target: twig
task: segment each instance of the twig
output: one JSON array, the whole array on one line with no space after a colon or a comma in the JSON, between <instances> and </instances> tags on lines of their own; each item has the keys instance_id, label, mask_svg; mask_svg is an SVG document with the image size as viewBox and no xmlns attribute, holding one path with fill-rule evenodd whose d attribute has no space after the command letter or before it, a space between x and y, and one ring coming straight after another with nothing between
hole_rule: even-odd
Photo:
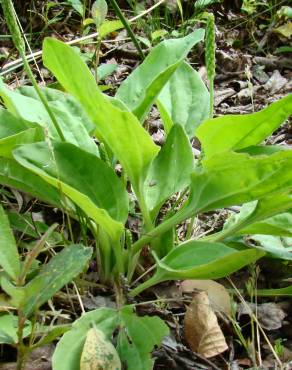
<instances>
[{"instance_id":1,"label":"twig","mask_svg":"<svg viewBox=\"0 0 292 370\"><path fill-rule=\"evenodd\" d=\"M99 34L100 33L96 32L89 35L83 36L73 40L66 42L66 44L71 45L73 45L78 44L91 39L98 37ZM155 4L151 7L138 15L128 20L129 24L143 17L162 4L165 0L160 0ZM7 70L16 65L22 65L22 58L19 58L15 60L6 64L2 67L1 66L1 71L0 75L3 75L9 72ZM39 51L32 53L26 55L26 60L29 62L36 58L40 57L42 54L42 50L39 50ZM108 40L105 42L109 42Z\"/></svg>"}]
</instances>

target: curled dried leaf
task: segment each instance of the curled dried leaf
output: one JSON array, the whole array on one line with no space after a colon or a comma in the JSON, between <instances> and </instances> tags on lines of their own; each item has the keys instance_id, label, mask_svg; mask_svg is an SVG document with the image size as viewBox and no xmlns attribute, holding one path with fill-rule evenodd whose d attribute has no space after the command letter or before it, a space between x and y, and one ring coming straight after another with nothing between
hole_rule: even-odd
<instances>
[{"instance_id":1,"label":"curled dried leaf","mask_svg":"<svg viewBox=\"0 0 292 370\"><path fill-rule=\"evenodd\" d=\"M98 369L103 370L121 370L121 364L120 359L117 352L115 348L110 341L107 340L103 332L96 328L92 328L88 331L85 343L83 349L80 362L80 370L94 370Z\"/></svg>"},{"instance_id":2,"label":"curled dried leaf","mask_svg":"<svg viewBox=\"0 0 292 370\"><path fill-rule=\"evenodd\" d=\"M203 291L194 295L191 303L188 308L185 316L184 325L185 337L189 345L192 350L207 358L215 356L223 352L228 349L224 336L218 323L217 318L211 306L207 293Z\"/></svg>"},{"instance_id":3,"label":"curled dried leaf","mask_svg":"<svg viewBox=\"0 0 292 370\"><path fill-rule=\"evenodd\" d=\"M197 290L201 290L207 292L211 305L215 312L219 311L224 313L228 316L232 315L231 314L231 300L229 294L224 286L220 284L213 280L184 280L181 284L181 289L183 293L192 293Z\"/></svg>"}]
</instances>

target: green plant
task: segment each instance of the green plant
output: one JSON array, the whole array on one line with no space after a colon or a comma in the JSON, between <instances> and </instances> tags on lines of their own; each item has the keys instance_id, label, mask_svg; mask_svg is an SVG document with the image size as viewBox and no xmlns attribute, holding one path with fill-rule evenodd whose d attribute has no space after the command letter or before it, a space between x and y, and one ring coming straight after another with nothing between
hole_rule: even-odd
<instances>
[{"instance_id":1,"label":"green plant","mask_svg":"<svg viewBox=\"0 0 292 370\"><path fill-rule=\"evenodd\" d=\"M246 241L245 235L262 234L285 235L291 232L276 217L287 214L291 208L292 171L292 151L280 147L259 145L292 113L292 95L288 96L257 113L208 119L210 108L210 96L198 73L184 60L193 46L204 38L204 31L199 29L184 38L164 41L154 48L139 67L121 84L115 97L109 97L100 91L92 74L78 54L64 43L52 38L45 39L43 49L43 63L55 76L66 92L41 87L41 96L31 87L24 87L12 92L1 82L0 95L7 109L0 109L0 183L25 191L63 210L69 215L88 227L95 239L95 257L98 262L100 279L115 289L117 309L98 309L83 315L60 340L53 359L53 370L78 369L82 350L88 332L95 327L104 333L104 341L110 341L116 328L120 328L116 338L117 350L122 361L127 362L129 368L149 369L152 365L150 351L168 333L165 324L156 317L137 317L124 294L123 281L132 282L143 246L149 245L156 269L155 273L133 289L128 295L134 296L153 285L167 280L186 279L214 279L224 277L268 254L275 258L292 259L288 249L277 250L264 244L256 246ZM18 278L22 275L16 247L11 245L15 271L4 260L6 249L1 248L1 264L7 275L0 281L2 289L12 298L11 303L19 309L20 318L30 319L35 312L56 290L40 296L44 286ZM178 244L176 225L201 213L244 203L239 214L229 220L221 232L197 240L193 238ZM67 246L40 271L41 278L52 267L62 282L56 286L57 290L85 267L85 263L74 258L74 275L65 274L61 265L70 253L85 253L87 263L90 254L84 246ZM157 147L143 125L153 104L157 104L164 123L166 140L163 148ZM140 234L138 240L132 241L131 230L126 228L129 210L129 196L127 191L130 187L141 217ZM194 159L189 139L195 136L201 141L202 153L199 159ZM46 104L58 122L56 126L42 103L41 97L46 99ZM115 169L118 162L122 167L122 176L117 176ZM270 229L264 225L272 222L275 227ZM169 205L167 213L162 210L165 203ZM170 199L176 193L176 202ZM62 135L58 135L56 127L60 129ZM68 361L64 365L64 352ZM40 278L47 286L47 280Z\"/></svg>"},{"instance_id":2,"label":"green plant","mask_svg":"<svg viewBox=\"0 0 292 370\"><path fill-rule=\"evenodd\" d=\"M5 313L0 315L1 328L0 331L0 342L14 345L18 348L17 370L21 370L25 359L27 355L32 348L24 344L24 338L28 336L33 332L34 322L33 316L35 316L39 307L46 302L58 291L84 269L88 263L92 253L92 249L81 245L68 245L60 252L51 258L49 262L41 267L33 278L28 277L32 268L40 254L44 252L45 242L57 225L52 225L35 246L27 253L26 258L22 261L20 258L14 238L9 226L9 221L0 204L0 245L1 265L3 269L0 276L2 289L11 297L10 303L17 311L17 316L11 313ZM57 336L68 330L68 327L58 327ZM38 343L34 343L34 347L38 346ZM56 336L51 334L53 340ZM63 264L66 260L66 266Z\"/></svg>"}]
</instances>

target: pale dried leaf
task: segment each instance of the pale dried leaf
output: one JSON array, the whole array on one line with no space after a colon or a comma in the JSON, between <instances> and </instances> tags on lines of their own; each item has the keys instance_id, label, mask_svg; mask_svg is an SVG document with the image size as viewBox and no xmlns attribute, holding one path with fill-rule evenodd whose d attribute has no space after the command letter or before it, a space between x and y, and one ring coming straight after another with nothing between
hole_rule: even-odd
<instances>
[{"instance_id":1,"label":"pale dried leaf","mask_svg":"<svg viewBox=\"0 0 292 370\"><path fill-rule=\"evenodd\" d=\"M181 283L181 289L183 293L191 293L197 290L201 290L207 292L212 308L216 311L224 312L229 317L231 314L231 300L229 294L224 286L212 280L186 280Z\"/></svg>"},{"instance_id":2,"label":"pale dried leaf","mask_svg":"<svg viewBox=\"0 0 292 370\"><path fill-rule=\"evenodd\" d=\"M257 305L253 303L246 302L243 304L242 302L238 307L238 311L239 317L242 315L250 315L252 311L255 314L260 324L264 329L269 330L275 330L281 328L286 314L279 305L272 302L268 303L265 303Z\"/></svg>"},{"instance_id":3,"label":"pale dried leaf","mask_svg":"<svg viewBox=\"0 0 292 370\"><path fill-rule=\"evenodd\" d=\"M194 295L191 303L187 309L184 322L185 337L191 349L195 352L207 358L215 356L223 352L228 349L224 336L218 323L217 318L212 309L210 303L207 293L203 291Z\"/></svg>"},{"instance_id":4,"label":"pale dried leaf","mask_svg":"<svg viewBox=\"0 0 292 370\"><path fill-rule=\"evenodd\" d=\"M97 369L108 370L121 370L121 363L117 352L115 348L110 341L107 340L104 335L103 332L96 328L93 328L88 331L85 343L83 349L80 362L80 370L93 370Z\"/></svg>"}]
</instances>

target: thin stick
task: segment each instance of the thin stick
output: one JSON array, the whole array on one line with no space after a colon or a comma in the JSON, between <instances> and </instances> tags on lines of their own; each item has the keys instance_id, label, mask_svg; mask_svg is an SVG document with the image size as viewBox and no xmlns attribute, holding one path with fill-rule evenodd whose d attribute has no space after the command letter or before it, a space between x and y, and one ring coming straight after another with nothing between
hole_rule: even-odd
<instances>
[{"instance_id":1,"label":"thin stick","mask_svg":"<svg viewBox=\"0 0 292 370\"><path fill-rule=\"evenodd\" d=\"M128 20L129 24L143 17L162 4L165 0L161 0L148 9L136 16ZM88 35L66 42L66 44L71 45L73 45L98 37L99 34L100 33L96 32L89 35ZM2 70L1 75L5 73L7 69L8 69L20 63L22 64L22 58L19 58L15 60L4 65L1 69ZM26 60L29 62L35 58L39 58L42 54L42 50L39 50L39 51L32 53L26 55ZM112 40L107 40L103 42L112 42Z\"/></svg>"}]
</instances>

